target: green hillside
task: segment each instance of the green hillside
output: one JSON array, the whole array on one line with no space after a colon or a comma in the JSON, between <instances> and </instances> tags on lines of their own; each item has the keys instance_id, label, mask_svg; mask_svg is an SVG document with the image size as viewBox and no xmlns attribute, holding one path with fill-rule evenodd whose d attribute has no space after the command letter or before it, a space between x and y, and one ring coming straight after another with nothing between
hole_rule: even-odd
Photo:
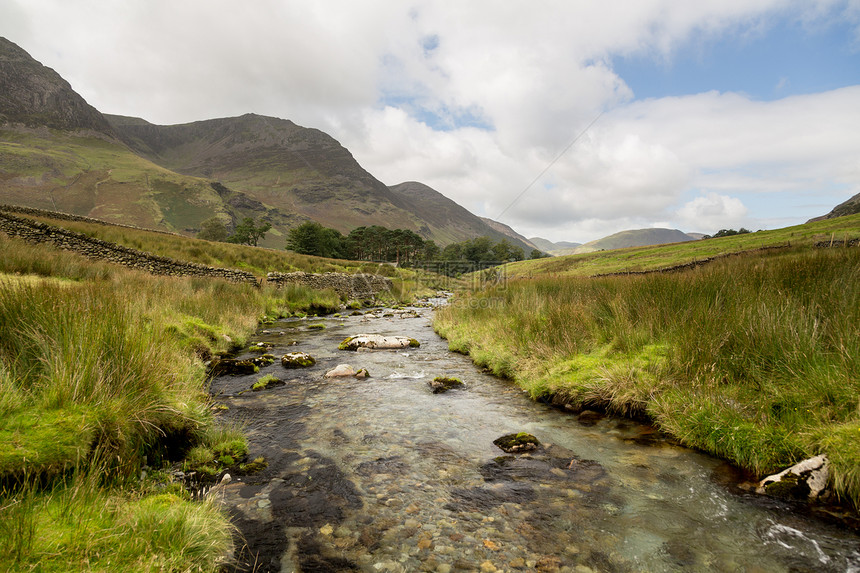
<instances>
[{"instance_id":1,"label":"green hillside","mask_svg":"<svg viewBox=\"0 0 860 573\"><path fill-rule=\"evenodd\" d=\"M860 214L824 220L786 228L712 239L692 241L678 244L636 247L518 262L506 265L504 271L508 278L546 276L591 276L601 274L652 271L687 264L729 254L763 248L793 245L808 245L820 241L851 239L860 236Z\"/></svg>"}]
</instances>

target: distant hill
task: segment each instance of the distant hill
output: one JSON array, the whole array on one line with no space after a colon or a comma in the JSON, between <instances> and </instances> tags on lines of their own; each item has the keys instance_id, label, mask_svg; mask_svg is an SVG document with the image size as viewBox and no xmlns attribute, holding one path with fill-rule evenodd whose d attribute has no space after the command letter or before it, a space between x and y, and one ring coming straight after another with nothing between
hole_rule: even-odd
<instances>
[{"instance_id":1,"label":"distant hill","mask_svg":"<svg viewBox=\"0 0 860 573\"><path fill-rule=\"evenodd\" d=\"M860 213L860 192L844 202L838 205L829 213L825 215L811 219L807 222L812 222Z\"/></svg>"},{"instance_id":2,"label":"distant hill","mask_svg":"<svg viewBox=\"0 0 860 573\"><path fill-rule=\"evenodd\" d=\"M407 188L418 184L403 184L389 188L361 167L348 150L322 131L299 126L288 120L252 114L162 127L139 118L101 114L72 89L57 73L39 63L14 43L0 39L0 202L64 211L139 226L195 234L203 220L216 215L230 227L246 215L273 224L262 245L283 249L286 231L309 218L346 233L358 226L375 225L413 230L426 239L434 239L440 246L484 235L499 240L507 235L428 187Z\"/></svg>"},{"instance_id":3,"label":"distant hill","mask_svg":"<svg viewBox=\"0 0 860 573\"><path fill-rule=\"evenodd\" d=\"M561 254L565 254L581 245L581 243L571 242L566 241L554 242L538 237L533 237L528 240L536 245L538 249L546 253L556 256Z\"/></svg>"},{"instance_id":4,"label":"distant hill","mask_svg":"<svg viewBox=\"0 0 860 573\"><path fill-rule=\"evenodd\" d=\"M623 231L594 241L589 242L575 248L572 253L564 254L576 254L587 253L604 250L684 242L696 240L695 238L679 230L658 228L643 229Z\"/></svg>"}]
</instances>

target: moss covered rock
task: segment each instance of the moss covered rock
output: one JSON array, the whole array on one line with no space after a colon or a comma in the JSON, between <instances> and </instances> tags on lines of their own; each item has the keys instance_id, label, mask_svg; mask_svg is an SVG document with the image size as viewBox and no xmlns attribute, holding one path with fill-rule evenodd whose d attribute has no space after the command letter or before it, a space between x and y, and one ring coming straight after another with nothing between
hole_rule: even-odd
<instances>
[{"instance_id":1,"label":"moss covered rock","mask_svg":"<svg viewBox=\"0 0 860 573\"><path fill-rule=\"evenodd\" d=\"M519 432L521 433L509 434L496 439L493 443L498 447L507 453L521 453L535 450L541 445L535 436L525 432Z\"/></svg>"},{"instance_id":2,"label":"moss covered rock","mask_svg":"<svg viewBox=\"0 0 860 573\"><path fill-rule=\"evenodd\" d=\"M757 492L784 499L815 500L826 496L828 492L829 474L829 461L825 455L819 455L801 462L777 474L764 478L759 484Z\"/></svg>"},{"instance_id":3,"label":"moss covered rock","mask_svg":"<svg viewBox=\"0 0 860 573\"><path fill-rule=\"evenodd\" d=\"M316 364L316 360L311 356L304 352L292 352L284 355L281 360L282 366L289 369L304 368L312 366Z\"/></svg>"},{"instance_id":4,"label":"moss covered rock","mask_svg":"<svg viewBox=\"0 0 860 573\"><path fill-rule=\"evenodd\" d=\"M443 393L455 388L459 388L464 386L463 382L457 378L449 377L443 377L439 376L428 382L430 388L434 394Z\"/></svg>"},{"instance_id":5,"label":"moss covered rock","mask_svg":"<svg viewBox=\"0 0 860 573\"><path fill-rule=\"evenodd\" d=\"M246 375L255 373L260 368L251 360L240 360L224 358L215 360L209 366L210 376L235 375Z\"/></svg>"},{"instance_id":6,"label":"moss covered rock","mask_svg":"<svg viewBox=\"0 0 860 573\"><path fill-rule=\"evenodd\" d=\"M254 391L259 391L264 390L278 386L285 385L285 382L271 375L266 375L259 379L257 382L252 385L251 390Z\"/></svg>"}]
</instances>

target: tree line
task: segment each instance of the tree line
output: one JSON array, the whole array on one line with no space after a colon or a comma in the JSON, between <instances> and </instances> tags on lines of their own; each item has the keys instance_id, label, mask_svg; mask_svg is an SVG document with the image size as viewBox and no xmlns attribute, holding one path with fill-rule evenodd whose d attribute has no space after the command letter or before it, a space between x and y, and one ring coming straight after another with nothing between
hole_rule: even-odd
<instances>
[{"instance_id":1,"label":"tree line","mask_svg":"<svg viewBox=\"0 0 860 573\"><path fill-rule=\"evenodd\" d=\"M212 241L228 242L239 244L245 244L253 246L257 246L259 241L263 239L265 235L271 228L271 224L267 222L256 223L253 218L245 217L241 223L237 224L231 234L222 220L216 216L208 219L201 223L201 229L196 238Z\"/></svg>"},{"instance_id":2,"label":"tree line","mask_svg":"<svg viewBox=\"0 0 860 573\"><path fill-rule=\"evenodd\" d=\"M701 239L719 238L729 236L733 236L737 235L748 234L752 232L742 226L739 230L729 229L722 229L713 235L704 235Z\"/></svg>"},{"instance_id":3,"label":"tree line","mask_svg":"<svg viewBox=\"0 0 860 573\"><path fill-rule=\"evenodd\" d=\"M413 231L406 229L391 229L377 225L358 227L345 236L336 229L325 227L318 222L308 221L288 231L285 248L300 254L360 261L391 262L399 265L410 266L429 261L456 262L466 262L486 266L522 260L526 257L522 247L512 244L505 239L497 242L485 236L449 244L443 250L432 240L426 240ZM216 241L225 241L256 246L272 226L267 222L257 223L251 218L245 218L230 234L223 222L215 216L202 223L198 238ZM540 258L547 255L534 248L530 253L530 258Z\"/></svg>"}]
</instances>

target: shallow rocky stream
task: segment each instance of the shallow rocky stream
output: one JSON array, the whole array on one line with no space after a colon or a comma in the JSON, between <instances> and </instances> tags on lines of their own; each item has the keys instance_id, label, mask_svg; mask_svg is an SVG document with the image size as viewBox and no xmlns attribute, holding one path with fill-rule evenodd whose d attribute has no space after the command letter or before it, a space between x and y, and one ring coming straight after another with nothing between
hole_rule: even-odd
<instances>
[{"instance_id":1,"label":"shallow rocky stream","mask_svg":"<svg viewBox=\"0 0 860 573\"><path fill-rule=\"evenodd\" d=\"M307 369L287 370L278 362L251 376L219 376L210 388L229 409L220 415L246 424L253 457L263 455L270 465L258 475L238 476L212 490L230 510L247 546L238 553L237 571L331 572L500 571L625 572L629 571L860 572L860 537L855 531L811 517L802 509L746 493L733 485L742 478L722 462L675 445L648 426L587 412L576 416L533 401L509 383L479 371L466 356L451 353L430 326L431 309L419 308L405 312L381 311L376 315L283 320L260 331L253 341L272 342L275 357L293 351L309 352L318 362ZM364 333L410 336L421 342L419 348L350 352L337 349L343 338ZM498 437L523 430L538 437L543 447L533 452L509 456L492 443ZM344 362L369 371L370 378L324 378L325 372ZM427 383L436 376L456 376L465 387L434 395ZM260 376L270 373L287 383L257 393L247 390Z\"/></svg>"}]
</instances>

